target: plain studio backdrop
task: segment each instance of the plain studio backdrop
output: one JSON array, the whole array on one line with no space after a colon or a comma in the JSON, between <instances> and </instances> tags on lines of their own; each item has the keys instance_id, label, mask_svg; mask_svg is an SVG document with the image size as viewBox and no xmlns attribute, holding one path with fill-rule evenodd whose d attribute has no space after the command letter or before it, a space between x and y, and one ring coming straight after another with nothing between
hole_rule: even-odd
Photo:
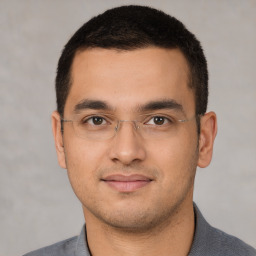
<instances>
[{"instance_id":1,"label":"plain studio backdrop","mask_svg":"<svg viewBox=\"0 0 256 256\"><path fill-rule=\"evenodd\" d=\"M17 256L27 252L78 234L84 222L81 207L68 182L66 171L58 166L51 130L50 115L55 108L55 99L54 82L57 62L64 45L73 33L87 20L109 8L126 4L142 4L158 8L179 19L198 37L202 44L208 61L210 78L210 87L209 110L215 110L218 116L218 133L211 165L205 169L198 169L195 190L195 201L207 219L212 225L236 236L256 247L256 95L256 0L250 0L160 0L156 1L84 0L53 0L0 0L0 114L0 256Z\"/></svg>"}]
</instances>

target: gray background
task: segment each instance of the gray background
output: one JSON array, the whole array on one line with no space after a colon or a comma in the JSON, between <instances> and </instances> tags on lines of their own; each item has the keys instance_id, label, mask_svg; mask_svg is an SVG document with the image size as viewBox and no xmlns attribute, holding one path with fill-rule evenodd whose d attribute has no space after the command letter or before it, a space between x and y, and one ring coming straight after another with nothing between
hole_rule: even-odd
<instances>
[{"instance_id":1,"label":"gray background","mask_svg":"<svg viewBox=\"0 0 256 256\"><path fill-rule=\"evenodd\" d=\"M219 128L212 164L206 169L199 169L196 182L195 200L211 224L242 239L256 248L256 105L255 101L256 97L256 0L209 0L124 1L110 0L106 1L92 0L83 1L17 0L0 0L0 114L0 256L15 256L74 235L78 234L83 223L83 217L80 204L73 194L66 175L66 171L58 167L51 131L50 116L55 107L54 83L56 64L63 46L74 31L90 18L108 8L129 3L145 4L159 8L181 20L201 41L208 59L210 74L210 99L209 110L215 110L218 116Z\"/></svg>"}]
</instances>

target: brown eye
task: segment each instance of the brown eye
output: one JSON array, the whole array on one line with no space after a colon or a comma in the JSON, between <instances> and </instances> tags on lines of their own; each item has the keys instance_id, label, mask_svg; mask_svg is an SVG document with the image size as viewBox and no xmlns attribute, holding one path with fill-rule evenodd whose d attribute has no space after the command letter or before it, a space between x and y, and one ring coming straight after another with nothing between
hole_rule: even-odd
<instances>
[{"instance_id":1,"label":"brown eye","mask_svg":"<svg viewBox=\"0 0 256 256\"><path fill-rule=\"evenodd\" d=\"M165 123L166 119L166 118L159 116L157 116L153 118L153 120L154 124L159 125L163 125Z\"/></svg>"},{"instance_id":2,"label":"brown eye","mask_svg":"<svg viewBox=\"0 0 256 256\"><path fill-rule=\"evenodd\" d=\"M171 123L171 120L169 118L162 116L153 116L144 124L154 126L160 126Z\"/></svg>"},{"instance_id":3,"label":"brown eye","mask_svg":"<svg viewBox=\"0 0 256 256\"><path fill-rule=\"evenodd\" d=\"M84 124L88 124L94 126L104 125L106 124L106 120L103 117L99 116L93 116L83 121Z\"/></svg>"},{"instance_id":4,"label":"brown eye","mask_svg":"<svg viewBox=\"0 0 256 256\"><path fill-rule=\"evenodd\" d=\"M94 125L101 125L103 123L104 119L101 117L92 117L92 121Z\"/></svg>"}]
</instances>

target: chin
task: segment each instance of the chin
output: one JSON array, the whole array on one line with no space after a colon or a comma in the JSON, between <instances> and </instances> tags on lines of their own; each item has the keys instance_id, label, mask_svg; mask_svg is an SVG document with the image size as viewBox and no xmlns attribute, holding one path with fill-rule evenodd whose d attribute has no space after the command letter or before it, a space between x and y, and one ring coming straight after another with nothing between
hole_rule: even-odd
<instances>
[{"instance_id":1,"label":"chin","mask_svg":"<svg viewBox=\"0 0 256 256\"><path fill-rule=\"evenodd\" d=\"M125 214L112 216L109 218L105 218L104 221L108 226L112 226L114 228L127 232L142 232L147 231L153 227L157 224L156 218L147 214L140 213L126 214L128 213Z\"/></svg>"},{"instance_id":2,"label":"chin","mask_svg":"<svg viewBox=\"0 0 256 256\"><path fill-rule=\"evenodd\" d=\"M104 223L108 226L124 232L142 233L147 232L150 230L158 229L165 226L169 221L172 217L175 211L175 206L168 209L159 209L159 207L156 209L152 209L152 205L150 208L146 207L137 209L133 206L133 207L112 210L112 211L99 212L94 214L100 221Z\"/></svg>"}]
</instances>

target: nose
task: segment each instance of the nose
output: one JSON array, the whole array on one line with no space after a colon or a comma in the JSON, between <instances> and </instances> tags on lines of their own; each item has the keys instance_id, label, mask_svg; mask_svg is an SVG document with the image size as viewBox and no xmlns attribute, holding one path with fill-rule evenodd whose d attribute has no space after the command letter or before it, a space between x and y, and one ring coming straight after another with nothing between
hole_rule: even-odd
<instances>
[{"instance_id":1,"label":"nose","mask_svg":"<svg viewBox=\"0 0 256 256\"><path fill-rule=\"evenodd\" d=\"M142 161L144 160L146 156L146 152L144 146L144 144L141 137L136 130L138 129L137 124L133 121L120 121L117 128L116 134L113 140L110 151L110 157L112 161L119 162L125 165L129 165L133 163L134 162Z\"/></svg>"}]
</instances>

